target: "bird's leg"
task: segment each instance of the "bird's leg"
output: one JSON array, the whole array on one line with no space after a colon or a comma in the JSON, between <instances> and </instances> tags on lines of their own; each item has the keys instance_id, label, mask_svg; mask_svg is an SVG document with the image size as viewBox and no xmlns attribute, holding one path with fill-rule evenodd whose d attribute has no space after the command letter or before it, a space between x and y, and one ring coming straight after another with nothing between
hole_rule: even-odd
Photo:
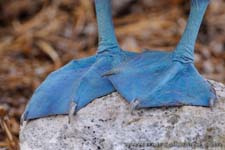
<instances>
[{"instance_id":1,"label":"bird's leg","mask_svg":"<svg viewBox=\"0 0 225 150\"><path fill-rule=\"evenodd\" d=\"M52 115L63 114L69 114L69 122L75 113L96 98L109 94L115 90L110 81L106 78L101 76L102 74L121 62L134 56L136 54L123 51L120 49L116 38L112 21L111 6L111 0L95 0L95 6L96 10L98 27L99 39L99 43L98 50L96 55L90 57L77 60L73 60L69 63L63 67L57 70L50 74L34 93L31 99L26 108L23 118L23 120L28 120Z\"/></svg>"},{"instance_id":2,"label":"bird's leg","mask_svg":"<svg viewBox=\"0 0 225 150\"><path fill-rule=\"evenodd\" d=\"M106 73L116 89L133 105L132 100L136 100L137 107L135 104L135 108L150 107L178 106L182 105L211 106L216 98L214 91L209 83L204 79L200 75L194 66L193 62L194 58L194 46L202 19L209 2L209 0L192 0L190 13L187 25L183 35L179 43L173 52L163 52L155 51L145 52L111 70Z\"/></svg>"},{"instance_id":3,"label":"bird's leg","mask_svg":"<svg viewBox=\"0 0 225 150\"><path fill-rule=\"evenodd\" d=\"M98 31L99 38L98 51L96 52L100 53L106 51L115 51L115 52L120 50L118 42L116 37L112 20L111 4L110 3L111 0L95 0L95 5L97 17Z\"/></svg>"},{"instance_id":4,"label":"bird's leg","mask_svg":"<svg viewBox=\"0 0 225 150\"><path fill-rule=\"evenodd\" d=\"M183 63L193 63L194 59L194 52L195 44L198 34L203 17L210 0L192 0L191 3L191 8L189 16L185 30L174 52L173 60L182 62Z\"/></svg>"}]
</instances>

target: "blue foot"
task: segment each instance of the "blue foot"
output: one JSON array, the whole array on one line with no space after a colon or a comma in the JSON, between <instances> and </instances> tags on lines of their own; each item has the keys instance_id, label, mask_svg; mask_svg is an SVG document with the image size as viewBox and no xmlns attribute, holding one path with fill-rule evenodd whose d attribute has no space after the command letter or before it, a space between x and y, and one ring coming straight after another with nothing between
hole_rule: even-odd
<instances>
[{"instance_id":1,"label":"blue foot","mask_svg":"<svg viewBox=\"0 0 225 150\"><path fill-rule=\"evenodd\" d=\"M154 51L150 52L145 52L137 56L133 59L129 61L123 63L104 74L110 79L116 89L125 99L131 103L133 108L155 107L174 106L188 105L203 106L211 106L216 98L215 92L210 85L206 80L202 78L192 63L182 63L178 61L173 61L173 53L169 52L161 52Z\"/></svg>"},{"instance_id":2,"label":"blue foot","mask_svg":"<svg viewBox=\"0 0 225 150\"><path fill-rule=\"evenodd\" d=\"M101 76L103 72L105 72L109 70L116 65L117 65L122 61L131 58L136 54L128 52L122 51L115 53L105 51L107 52L101 52L94 56L78 60L74 60L69 63L63 67L52 73L46 79L35 92L26 108L24 113L23 120L28 120L47 116L61 114L68 114L73 115L77 111L89 103L96 98L103 96L112 92L115 90L110 81L107 79Z\"/></svg>"}]
</instances>

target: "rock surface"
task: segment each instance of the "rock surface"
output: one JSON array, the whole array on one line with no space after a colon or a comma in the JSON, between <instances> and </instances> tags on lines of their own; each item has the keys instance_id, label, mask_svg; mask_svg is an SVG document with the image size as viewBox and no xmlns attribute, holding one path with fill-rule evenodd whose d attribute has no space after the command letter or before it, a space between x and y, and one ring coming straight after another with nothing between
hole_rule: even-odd
<instances>
[{"instance_id":1,"label":"rock surface","mask_svg":"<svg viewBox=\"0 0 225 150\"><path fill-rule=\"evenodd\" d=\"M149 149L161 148L170 149L190 149L194 147L200 149L204 149L208 147L216 149L225 149L225 85L210 80L216 91L218 96L218 100L213 108L208 108L188 106L168 108L140 109L131 114L128 103L117 93L113 93L107 96L97 99L86 107L79 111L70 124L69 125L67 116L54 116L31 121L21 127L20 138L20 142L21 150L93 150L99 149L104 150Z\"/></svg>"}]
</instances>

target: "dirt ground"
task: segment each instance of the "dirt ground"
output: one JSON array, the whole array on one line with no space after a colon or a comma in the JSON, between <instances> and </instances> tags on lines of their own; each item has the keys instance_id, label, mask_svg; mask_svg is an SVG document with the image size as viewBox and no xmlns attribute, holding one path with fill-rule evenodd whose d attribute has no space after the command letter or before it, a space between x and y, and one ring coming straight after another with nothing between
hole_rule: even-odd
<instances>
[{"instance_id":1,"label":"dirt ground","mask_svg":"<svg viewBox=\"0 0 225 150\"><path fill-rule=\"evenodd\" d=\"M95 53L98 40L93 0L53 0L38 0L34 1L30 0L0 0L0 100L0 149L18 149L18 137L20 116L24 110L25 106L33 92L49 73L73 59L89 56ZM189 1L181 0L159 0L155 1L151 0L113 0L113 6L114 22L118 38L122 48L137 52L141 52L142 49L150 49L171 51L175 47L184 29L189 10ZM201 74L208 78L225 83L225 0L212 0L205 17L202 25L196 46L195 59L195 63Z\"/></svg>"}]
</instances>

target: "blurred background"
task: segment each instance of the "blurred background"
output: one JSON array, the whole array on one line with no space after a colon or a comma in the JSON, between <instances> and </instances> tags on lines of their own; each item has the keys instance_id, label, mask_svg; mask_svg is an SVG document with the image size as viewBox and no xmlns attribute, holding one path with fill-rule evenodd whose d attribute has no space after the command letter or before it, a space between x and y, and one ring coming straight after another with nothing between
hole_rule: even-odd
<instances>
[{"instance_id":1,"label":"blurred background","mask_svg":"<svg viewBox=\"0 0 225 150\"><path fill-rule=\"evenodd\" d=\"M95 54L96 48L98 42L97 33L97 28L94 9L93 0L9 0L0 0L0 120L0 149L17 149L20 116L24 110L25 106L33 92L49 73L70 61L70 60L88 56ZM184 29L189 12L190 0L112 0L114 20L117 35L122 48L132 51L139 52L143 49L165 50L170 51L175 47ZM205 17L199 34L196 46L195 59L195 63L201 74L210 79L225 83L225 0L212 0Z\"/></svg>"}]
</instances>

